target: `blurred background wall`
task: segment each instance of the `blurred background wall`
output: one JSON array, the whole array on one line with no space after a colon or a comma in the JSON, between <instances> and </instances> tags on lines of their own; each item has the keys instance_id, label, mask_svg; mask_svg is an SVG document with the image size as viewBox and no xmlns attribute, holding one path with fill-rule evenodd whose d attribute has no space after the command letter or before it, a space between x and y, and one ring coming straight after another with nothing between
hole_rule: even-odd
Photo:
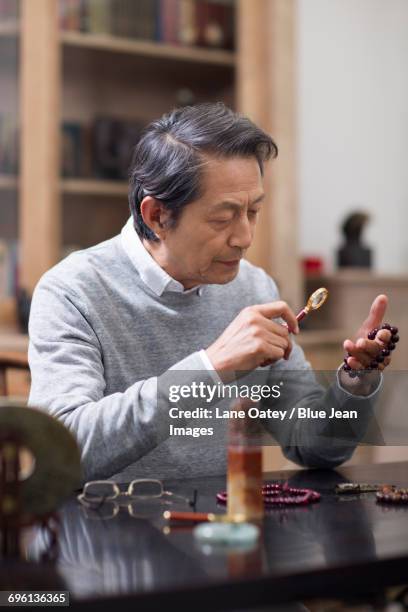
<instances>
[{"instance_id":1,"label":"blurred background wall","mask_svg":"<svg viewBox=\"0 0 408 612\"><path fill-rule=\"evenodd\" d=\"M323 257L328 269L333 269L334 250L340 240L339 225L347 213L357 208L366 210L373 219L367 228L366 240L374 249L375 270L392 274L408 272L408 145L408 2L401 0L297 0L298 33L297 48L298 72L298 122L299 222L300 250L303 255L317 254Z\"/></svg>"}]
</instances>

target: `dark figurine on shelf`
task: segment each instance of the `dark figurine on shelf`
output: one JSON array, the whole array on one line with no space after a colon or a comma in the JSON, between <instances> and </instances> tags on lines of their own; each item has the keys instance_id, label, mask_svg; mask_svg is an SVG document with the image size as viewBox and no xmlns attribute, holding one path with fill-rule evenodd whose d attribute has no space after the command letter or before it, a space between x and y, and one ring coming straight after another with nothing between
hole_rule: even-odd
<instances>
[{"instance_id":1,"label":"dark figurine on shelf","mask_svg":"<svg viewBox=\"0 0 408 612\"><path fill-rule=\"evenodd\" d=\"M345 244L338 250L337 259L339 267L361 267L370 268L372 264L372 254L371 249L362 244L361 239L361 233L369 218L367 214L360 212L354 212L346 218L342 226L342 230L345 237Z\"/></svg>"}]
</instances>

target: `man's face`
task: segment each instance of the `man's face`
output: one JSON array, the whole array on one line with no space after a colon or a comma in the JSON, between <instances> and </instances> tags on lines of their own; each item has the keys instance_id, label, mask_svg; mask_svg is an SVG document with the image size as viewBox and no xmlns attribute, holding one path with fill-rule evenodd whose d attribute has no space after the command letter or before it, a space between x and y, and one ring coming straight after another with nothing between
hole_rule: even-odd
<instances>
[{"instance_id":1,"label":"man's face","mask_svg":"<svg viewBox=\"0 0 408 612\"><path fill-rule=\"evenodd\" d=\"M238 158L226 159L210 158L204 170L203 183L203 196L185 207L182 212L175 228L167 230L162 240L162 252L165 270L188 289L198 284L224 284L234 279L239 270L239 262L252 242L258 214L264 194L261 174L256 158Z\"/></svg>"}]
</instances>

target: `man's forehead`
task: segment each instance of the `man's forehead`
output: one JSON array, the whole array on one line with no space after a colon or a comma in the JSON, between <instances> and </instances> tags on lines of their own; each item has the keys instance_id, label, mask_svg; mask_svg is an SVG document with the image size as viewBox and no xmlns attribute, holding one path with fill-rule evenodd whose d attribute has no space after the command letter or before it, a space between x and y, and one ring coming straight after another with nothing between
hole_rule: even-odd
<instances>
[{"instance_id":1,"label":"man's forehead","mask_svg":"<svg viewBox=\"0 0 408 612\"><path fill-rule=\"evenodd\" d=\"M247 205L252 205L260 203L264 200L265 196L264 192L252 197L248 194L240 193L242 194L235 194L235 196L224 197L221 201L215 202L211 205L211 209L215 211L219 210L235 208L241 208Z\"/></svg>"},{"instance_id":2,"label":"man's forehead","mask_svg":"<svg viewBox=\"0 0 408 612\"><path fill-rule=\"evenodd\" d=\"M226 158L216 159L212 158L205 166L205 170L203 174L204 197L206 195L210 197L211 201L218 205L219 203L226 202L248 203L258 199L263 195L263 183L258 161L254 158Z\"/></svg>"}]
</instances>

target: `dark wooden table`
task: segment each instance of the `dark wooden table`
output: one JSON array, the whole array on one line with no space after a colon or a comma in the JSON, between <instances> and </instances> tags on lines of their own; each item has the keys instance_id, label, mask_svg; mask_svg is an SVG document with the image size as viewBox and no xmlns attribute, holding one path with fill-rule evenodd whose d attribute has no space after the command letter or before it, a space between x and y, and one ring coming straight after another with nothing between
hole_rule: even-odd
<instances>
[{"instance_id":1,"label":"dark wooden table","mask_svg":"<svg viewBox=\"0 0 408 612\"><path fill-rule=\"evenodd\" d=\"M334 492L335 483L348 481L393 483L399 485L408 485L408 463L387 464L341 468L336 471L306 470L295 472L275 472L267 475L267 480L288 480L291 485L315 488L322 494L321 501L313 506L271 510L267 512L259 545L250 551L202 548L195 542L191 528L173 528L167 534L161 516L163 507L154 507L149 519L130 516L124 507L113 520L88 519L76 500L70 500L62 510L59 540L60 551L54 575L70 591L72 604L88 610L110 608L116 603L118 609L147 609L208 610L245 608L313 598L367 596L388 586L408 584L408 507L387 507L377 504L374 493L338 497ZM215 500L215 493L226 485L222 477L198 480L173 481L165 484L168 489L189 495L195 487L199 490L198 511L221 511ZM30 545L29 554L35 560L45 544L39 533ZM37 566L38 571L45 576L48 569Z\"/></svg>"}]
</instances>

